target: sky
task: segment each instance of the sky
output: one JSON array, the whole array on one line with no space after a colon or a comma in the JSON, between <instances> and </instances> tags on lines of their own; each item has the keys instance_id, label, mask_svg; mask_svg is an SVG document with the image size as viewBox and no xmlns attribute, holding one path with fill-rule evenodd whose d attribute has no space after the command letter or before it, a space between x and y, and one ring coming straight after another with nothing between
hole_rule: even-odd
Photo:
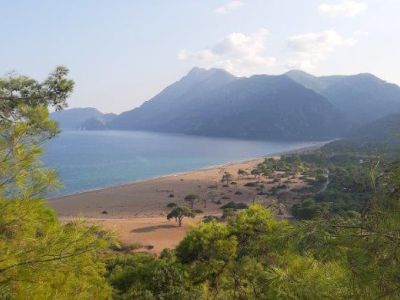
<instances>
[{"instance_id":1,"label":"sky","mask_svg":"<svg viewBox=\"0 0 400 300\"><path fill-rule=\"evenodd\" d=\"M168 85L180 79L195 66L210 68L214 67L223 68L238 76L250 76L254 74L280 74L292 69L300 69L316 75L372 73L387 81L400 84L400 0L159 0L0 0L0 35L2 39L0 46L0 75L15 72L42 80L58 65L66 65L70 70L70 76L75 82L75 90L69 101L69 107L95 107L106 113L111 112L119 113L138 106L158 93Z\"/></svg>"}]
</instances>

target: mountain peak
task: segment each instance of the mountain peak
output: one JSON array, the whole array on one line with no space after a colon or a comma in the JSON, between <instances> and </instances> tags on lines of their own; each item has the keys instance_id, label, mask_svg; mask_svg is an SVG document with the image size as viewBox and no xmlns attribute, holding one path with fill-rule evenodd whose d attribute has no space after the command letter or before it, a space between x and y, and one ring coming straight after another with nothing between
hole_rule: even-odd
<instances>
[{"instance_id":1,"label":"mountain peak","mask_svg":"<svg viewBox=\"0 0 400 300\"><path fill-rule=\"evenodd\" d=\"M212 68L208 69L197 67L195 67L191 69L186 76L187 77L205 77L218 74L228 75L234 77L234 76L225 70L224 69L216 68Z\"/></svg>"},{"instance_id":2,"label":"mountain peak","mask_svg":"<svg viewBox=\"0 0 400 300\"><path fill-rule=\"evenodd\" d=\"M315 77L315 76L304 71L299 69L292 69L294 70L290 70L287 72L283 74L286 75L299 75L306 76Z\"/></svg>"},{"instance_id":3,"label":"mountain peak","mask_svg":"<svg viewBox=\"0 0 400 300\"><path fill-rule=\"evenodd\" d=\"M187 75L189 76L193 75L202 74L206 72L207 72L207 70L203 68L197 67L193 67L188 73Z\"/></svg>"},{"instance_id":4,"label":"mountain peak","mask_svg":"<svg viewBox=\"0 0 400 300\"><path fill-rule=\"evenodd\" d=\"M228 82L236 79L236 77L228 72L222 69L213 68L209 69L199 68L200 67L195 67L189 71L190 72L179 81L179 83L182 84L184 89L194 84L207 83L205 82L211 81L215 84Z\"/></svg>"},{"instance_id":5,"label":"mountain peak","mask_svg":"<svg viewBox=\"0 0 400 300\"><path fill-rule=\"evenodd\" d=\"M381 79L374 75L370 73L360 73L354 76L356 77L367 80L372 80L383 81L385 81Z\"/></svg>"}]
</instances>

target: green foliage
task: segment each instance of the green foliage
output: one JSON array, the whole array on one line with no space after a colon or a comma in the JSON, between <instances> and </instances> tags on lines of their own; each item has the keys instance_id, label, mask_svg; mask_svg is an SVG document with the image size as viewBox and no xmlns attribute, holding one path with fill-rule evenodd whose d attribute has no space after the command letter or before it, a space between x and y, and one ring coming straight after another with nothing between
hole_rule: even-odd
<instances>
[{"instance_id":1,"label":"green foliage","mask_svg":"<svg viewBox=\"0 0 400 300\"><path fill-rule=\"evenodd\" d=\"M104 265L98 257L101 250L107 247L109 238L107 234L96 227L77 221L73 221L63 224L58 221L53 211L45 206L42 202L35 200L24 201L16 200L0 200L0 295L6 295L11 298L26 299L33 296L37 299L47 299L51 298L64 299L78 298L83 299L90 299L94 297L98 299L106 298L111 291L102 275L105 270Z\"/></svg>"},{"instance_id":2,"label":"green foliage","mask_svg":"<svg viewBox=\"0 0 400 300\"><path fill-rule=\"evenodd\" d=\"M270 176L274 172L289 172L294 174L298 173L302 173L308 170L311 166L303 160L297 155L290 155L288 156L283 156L279 159L270 158L266 158L263 163L259 164L254 171L255 172L264 174L264 176Z\"/></svg>"},{"instance_id":3,"label":"green foliage","mask_svg":"<svg viewBox=\"0 0 400 300\"><path fill-rule=\"evenodd\" d=\"M328 213L326 212L330 209L329 204L325 203L317 203L312 199L307 199L302 202L303 203L298 204L295 204L292 208L292 215L298 219L305 220L310 220L322 217Z\"/></svg>"},{"instance_id":4,"label":"green foliage","mask_svg":"<svg viewBox=\"0 0 400 300\"><path fill-rule=\"evenodd\" d=\"M300 178L308 185L300 189L291 189L301 201L292 207L292 213L295 218L308 220L322 217L333 216L350 217L356 213L360 213L365 210L373 193L370 183L369 169L377 158L375 154L373 155L366 152L350 152L345 149L341 149L341 151L332 151L330 147L323 147L322 150L304 154L284 156L280 160L268 158L261 164L257 167L266 175L272 176L275 172L285 172L284 176L301 174ZM277 195L280 189L287 188L283 185L278 185L273 187L270 191L273 195Z\"/></svg>"},{"instance_id":5,"label":"green foliage","mask_svg":"<svg viewBox=\"0 0 400 300\"><path fill-rule=\"evenodd\" d=\"M202 224L197 228L190 231L186 237L177 248L176 253L177 260L187 267L195 284L203 286L205 298L220 299L319 299L324 296L328 299L333 299L343 293L337 286L338 282L343 282L347 274L337 264L320 262L310 257L304 257L293 252L295 248L291 244L293 228L285 222L275 220L274 216L260 205L254 205L238 214L236 218L229 219L228 224L224 224L213 222Z\"/></svg>"},{"instance_id":6,"label":"green foliage","mask_svg":"<svg viewBox=\"0 0 400 300\"><path fill-rule=\"evenodd\" d=\"M237 242L235 236L229 236L229 229L224 225L214 221L202 224L197 228L189 232L185 238L177 248L176 253L178 261L188 265L188 268L192 278L195 278L194 284L205 284L213 290L218 290L221 278L235 256L237 246Z\"/></svg>"},{"instance_id":7,"label":"green foliage","mask_svg":"<svg viewBox=\"0 0 400 300\"><path fill-rule=\"evenodd\" d=\"M44 82L40 83L30 78L13 74L6 78L0 80L0 290L0 299L107 299L110 295L111 290L103 275L106 266L102 262L102 255L110 240L109 235L94 226L78 221L59 222L53 211L45 206L41 200L47 192L59 185L55 172L44 167L39 160L42 153L41 145L59 132L56 122L49 119L48 105L58 110L66 106L66 99L72 91L73 82L67 78L68 69L59 66Z\"/></svg>"},{"instance_id":8,"label":"green foliage","mask_svg":"<svg viewBox=\"0 0 400 300\"><path fill-rule=\"evenodd\" d=\"M111 284L122 292L118 295L140 299L170 299L166 296L177 288L180 292L173 294L176 299L191 299L189 295L196 294L197 299L397 299L400 295L400 284L398 279L400 275L399 261L400 207L398 200L399 195L400 171L399 164L392 168L377 182L375 208L364 214L355 214L350 218L338 218L321 219L291 224L285 221L277 221L272 213L260 205L254 205L227 219L227 223L218 223L214 220L210 220L191 230L177 248L175 253L171 251L165 251L160 258L144 258L134 255L135 259L145 264L130 264L131 270L121 266L119 270L120 277L112 277ZM157 280L164 283L160 290L152 286L153 267L166 264L170 267L178 269L177 273L165 272L161 274L173 274L179 284L175 287L174 282L161 278Z\"/></svg>"},{"instance_id":9,"label":"green foliage","mask_svg":"<svg viewBox=\"0 0 400 300\"><path fill-rule=\"evenodd\" d=\"M154 257L146 254L137 254L133 255L121 256L108 260L108 273L107 277L114 288L114 299L163 299L167 300L182 299L197 299L200 295L199 290L192 286L189 279L189 274L181 264L171 259L168 256L160 259Z\"/></svg>"},{"instance_id":10,"label":"green foliage","mask_svg":"<svg viewBox=\"0 0 400 300\"><path fill-rule=\"evenodd\" d=\"M2 121L13 121L20 118L18 114L22 105L32 107L44 106L45 107L52 106L59 110L66 106L66 100L72 92L74 83L65 77L68 75L68 69L63 66L58 66L44 82L40 83L33 79L25 76L20 76L15 74L11 74L6 78L0 80L0 96L1 104L0 108Z\"/></svg>"},{"instance_id":11,"label":"green foliage","mask_svg":"<svg viewBox=\"0 0 400 300\"><path fill-rule=\"evenodd\" d=\"M55 172L44 168L38 160L42 153L41 144L47 140L54 137L59 131L56 123L48 118L48 106L52 106L56 109L60 109L66 106L66 99L72 91L73 81L66 78L68 71L65 67L58 67L42 84L30 78L13 74L6 78L0 80L0 197L11 199L23 199L40 198L44 192L58 186Z\"/></svg>"}]
</instances>

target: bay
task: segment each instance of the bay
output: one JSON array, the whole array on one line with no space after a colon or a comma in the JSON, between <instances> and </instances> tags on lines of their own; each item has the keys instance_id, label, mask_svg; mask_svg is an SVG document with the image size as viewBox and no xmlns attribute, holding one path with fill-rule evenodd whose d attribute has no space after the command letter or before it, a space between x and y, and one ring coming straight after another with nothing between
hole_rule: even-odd
<instances>
[{"instance_id":1,"label":"bay","mask_svg":"<svg viewBox=\"0 0 400 300\"><path fill-rule=\"evenodd\" d=\"M201 137L158 133L135 131L63 131L58 137L48 142L45 146L44 163L58 171L63 187L51 196L64 195L122 184L180 172L184 172L201 168L289 151L318 144L318 142L270 142Z\"/></svg>"}]
</instances>

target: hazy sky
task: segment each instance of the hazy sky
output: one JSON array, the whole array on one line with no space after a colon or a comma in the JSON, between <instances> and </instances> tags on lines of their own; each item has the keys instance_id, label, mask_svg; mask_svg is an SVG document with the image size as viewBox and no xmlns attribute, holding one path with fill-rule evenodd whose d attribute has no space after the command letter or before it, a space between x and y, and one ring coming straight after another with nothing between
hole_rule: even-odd
<instances>
[{"instance_id":1,"label":"hazy sky","mask_svg":"<svg viewBox=\"0 0 400 300\"><path fill-rule=\"evenodd\" d=\"M105 112L119 112L132 109L187 73L194 66L225 68L236 75L267 74L278 74L293 68L302 69L318 75L327 74L347 74L370 72L388 81L400 84L400 0L178 0L21 0L0 0L0 35L2 39L0 47L0 70L2 74L12 71L42 79L57 65L63 64L70 68L72 77L76 83L76 89L69 102L71 107L96 107Z\"/></svg>"}]
</instances>

